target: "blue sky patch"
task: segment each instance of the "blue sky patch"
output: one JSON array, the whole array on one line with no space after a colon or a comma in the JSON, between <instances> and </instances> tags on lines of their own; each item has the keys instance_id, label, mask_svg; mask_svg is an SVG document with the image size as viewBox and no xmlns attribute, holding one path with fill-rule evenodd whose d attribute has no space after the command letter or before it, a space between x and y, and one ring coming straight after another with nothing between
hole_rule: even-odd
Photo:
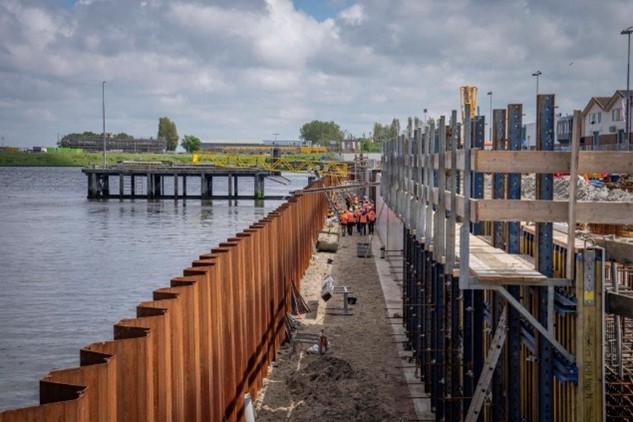
<instances>
[{"instance_id":1,"label":"blue sky patch","mask_svg":"<svg viewBox=\"0 0 633 422\"><path fill-rule=\"evenodd\" d=\"M300 10L315 18L317 21L321 22L329 18L334 18L340 11L345 9L352 5L355 1L347 0L293 0L294 5L297 10Z\"/></svg>"}]
</instances>

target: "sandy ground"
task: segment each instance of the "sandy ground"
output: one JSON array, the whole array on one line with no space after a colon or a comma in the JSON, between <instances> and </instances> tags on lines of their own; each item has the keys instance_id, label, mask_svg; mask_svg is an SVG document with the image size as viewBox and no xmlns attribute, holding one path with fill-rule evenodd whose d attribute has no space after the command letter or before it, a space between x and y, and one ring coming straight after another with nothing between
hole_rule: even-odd
<instances>
[{"instance_id":1,"label":"sandy ground","mask_svg":"<svg viewBox=\"0 0 633 422\"><path fill-rule=\"evenodd\" d=\"M356 232L351 236L341 237L337 253L315 252L312 262L301 283L301 294L312 310L298 318L302 325L300 332L318 334L323 330L328 339L330 348L324 355L308 353L310 344L297 344L293 354L289 345L284 345L272 366L268 377L254 404L256 421L404 421L417 419L401 367L411 365L399 355L402 337L393 335L391 324L400 324L401 320L388 317L399 310L387 309L374 257L357 257L358 243L369 243L369 236L361 237ZM326 303L321 298L321 281L326 274L331 274L338 287L346 286L353 292L349 295L357 298L357 303L350 308L353 314L346 316L333 314L343 309L343 294L336 294Z\"/></svg>"}]
</instances>

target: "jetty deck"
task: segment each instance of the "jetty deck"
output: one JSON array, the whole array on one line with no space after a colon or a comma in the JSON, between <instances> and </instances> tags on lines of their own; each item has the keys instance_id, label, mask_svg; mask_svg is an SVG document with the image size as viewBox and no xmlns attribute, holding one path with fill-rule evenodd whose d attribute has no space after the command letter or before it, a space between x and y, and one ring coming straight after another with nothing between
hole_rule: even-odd
<instances>
[{"instance_id":1,"label":"jetty deck","mask_svg":"<svg viewBox=\"0 0 633 422\"><path fill-rule=\"evenodd\" d=\"M255 168L224 168L211 165L176 165L160 162L137 162L129 163L123 162L113 167L105 168L85 168L81 171L88 176L88 199L106 199L110 198L129 199L143 198L148 199L250 199L256 200L273 199L284 199L279 195L265 195L265 179L272 177L281 177L281 171L272 171ZM243 178L253 178L253 194L240 194L238 181ZM220 194L214 191L214 181L218 178L226 179L227 189ZM118 179L118 188L111 189L111 183L112 178ZM191 189L192 177L194 183L199 183L199 188Z\"/></svg>"}]
</instances>

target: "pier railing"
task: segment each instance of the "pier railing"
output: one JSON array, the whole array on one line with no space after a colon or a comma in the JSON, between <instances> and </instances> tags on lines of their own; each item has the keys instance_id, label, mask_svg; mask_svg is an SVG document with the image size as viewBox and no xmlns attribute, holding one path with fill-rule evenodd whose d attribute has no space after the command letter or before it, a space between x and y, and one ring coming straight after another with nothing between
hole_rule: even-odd
<instances>
[{"instance_id":1,"label":"pier railing","mask_svg":"<svg viewBox=\"0 0 633 422\"><path fill-rule=\"evenodd\" d=\"M310 262L314 244L329 206L325 196L295 193L289 200L263 219L202 255L167 287L154 291L152 299L137 306L137 317L116 322L112 340L92 344L80 349L80 367L52 371L40 380L40 405L0 412L0 422L27 421L237 421L243 418L245 392L255 396L281 343L285 340L285 317L291 306L292 283L299 289L301 279ZM333 182L329 177L313 182L312 187L323 187Z\"/></svg>"}]
</instances>

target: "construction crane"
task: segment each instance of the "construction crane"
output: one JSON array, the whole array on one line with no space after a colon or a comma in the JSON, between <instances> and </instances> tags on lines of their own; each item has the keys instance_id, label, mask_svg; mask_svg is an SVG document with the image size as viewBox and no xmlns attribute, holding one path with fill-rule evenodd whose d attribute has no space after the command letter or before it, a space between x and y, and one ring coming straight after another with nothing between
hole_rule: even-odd
<instances>
[{"instance_id":1,"label":"construction crane","mask_svg":"<svg viewBox=\"0 0 633 422\"><path fill-rule=\"evenodd\" d=\"M462 121L464 121L466 117L465 109L467 103L470 107L470 118L472 119L476 114L477 100L477 96L478 88L475 86L470 86L466 85L460 87L461 111L462 117Z\"/></svg>"}]
</instances>

